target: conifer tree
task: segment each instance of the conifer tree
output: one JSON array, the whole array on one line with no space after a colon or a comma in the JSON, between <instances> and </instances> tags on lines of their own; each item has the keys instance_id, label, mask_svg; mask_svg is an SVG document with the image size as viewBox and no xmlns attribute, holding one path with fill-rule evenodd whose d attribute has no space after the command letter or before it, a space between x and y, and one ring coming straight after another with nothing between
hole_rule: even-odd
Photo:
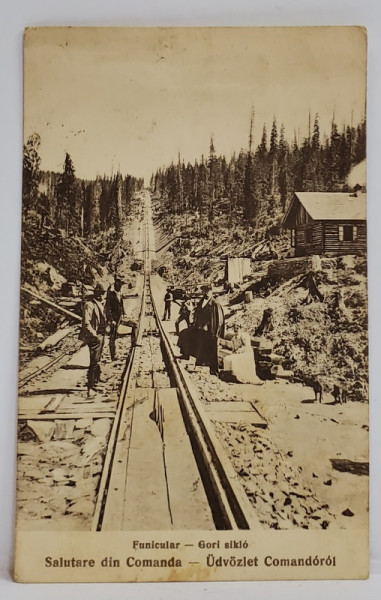
<instances>
[{"instance_id":1,"label":"conifer tree","mask_svg":"<svg viewBox=\"0 0 381 600\"><path fill-rule=\"evenodd\" d=\"M269 158L270 164L270 179L269 192L272 198L273 198L276 191L276 186L275 188L277 174L278 164L278 136L276 119L274 115L272 126L270 140Z\"/></svg>"},{"instance_id":2,"label":"conifer tree","mask_svg":"<svg viewBox=\"0 0 381 600\"><path fill-rule=\"evenodd\" d=\"M64 165L64 170L59 180L57 187L57 204L58 216L57 220L60 227L66 230L67 236L69 233L76 234L80 232L80 216L81 208L78 202L78 187L77 185L74 166L70 155L66 153Z\"/></svg>"},{"instance_id":3,"label":"conifer tree","mask_svg":"<svg viewBox=\"0 0 381 600\"><path fill-rule=\"evenodd\" d=\"M243 215L245 220L250 223L254 221L257 211L256 194L254 172L254 159L252 151L254 115L252 113L250 124L249 141L249 149L247 157L245 172L243 196L244 196L244 211Z\"/></svg>"},{"instance_id":4,"label":"conifer tree","mask_svg":"<svg viewBox=\"0 0 381 600\"><path fill-rule=\"evenodd\" d=\"M278 184L280 197L280 201L282 209L284 210L286 206L288 194L289 186L290 175L289 170L289 151L287 143L285 137L285 129L283 123L281 126L278 150L278 161L279 165L278 176Z\"/></svg>"},{"instance_id":5,"label":"conifer tree","mask_svg":"<svg viewBox=\"0 0 381 600\"><path fill-rule=\"evenodd\" d=\"M217 174L216 171L217 163L214 144L213 136L211 136L210 142L209 157L208 161L209 179L209 203L208 214L209 222L213 224L215 207L216 195L216 178Z\"/></svg>"},{"instance_id":6,"label":"conifer tree","mask_svg":"<svg viewBox=\"0 0 381 600\"><path fill-rule=\"evenodd\" d=\"M39 134L35 133L29 137L23 148L23 189L22 193L23 199L23 214L27 215L28 211L36 206L38 198L38 189L40 178L40 164L41 160L38 152L41 141Z\"/></svg>"},{"instance_id":7,"label":"conifer tree","mask_svg":"<svg viewBox=\"0 0 381 600\"><path fill-rule=\"evenodd\" d=\"M355 152L355 165L365 159L366 155L366 120L364 119L357 127L356 131Z\"/></svg>"}]
</instances>

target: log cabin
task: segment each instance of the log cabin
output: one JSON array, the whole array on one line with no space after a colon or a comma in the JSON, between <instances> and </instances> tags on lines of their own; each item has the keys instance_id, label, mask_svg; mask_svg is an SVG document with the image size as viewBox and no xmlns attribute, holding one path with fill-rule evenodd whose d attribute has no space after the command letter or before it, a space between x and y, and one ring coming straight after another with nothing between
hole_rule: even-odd
<instances>
[{"instance_id":1,"label":"log cabin","mask_svg":"<svg viewBox=\"0 0 381 600\"><path fill-rule=\"evenodd\" d=\"M354 193L302 192L295 192L293 199L287 211L282 224L283 228L290 230L291 240L291 245L295 250L295 256L303 256L317 254L331 254L335 255L350 254L365 254L367 245L366 230L366 192L358 191Z\"/></svg>"}]
</instances>

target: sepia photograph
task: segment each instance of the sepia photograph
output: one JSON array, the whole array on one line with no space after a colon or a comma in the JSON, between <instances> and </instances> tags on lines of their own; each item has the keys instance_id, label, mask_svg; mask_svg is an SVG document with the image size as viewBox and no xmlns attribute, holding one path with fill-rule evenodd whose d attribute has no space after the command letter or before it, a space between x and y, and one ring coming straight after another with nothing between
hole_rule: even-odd
<instances>
[{"instance_id":1,"label":"sepia photograph","mask_svg":"<svg viewBox=\"0 0 381 600\"><path fill-rule=\"evenodd\" d=\"M209 27L189 28L30 27L24 33L24 130L23 151L15 579L19 581L199 581L281 579L364 579L369 573L369 443L366 122L367 36L364 27Z\"/></svg>"}]
</instances>

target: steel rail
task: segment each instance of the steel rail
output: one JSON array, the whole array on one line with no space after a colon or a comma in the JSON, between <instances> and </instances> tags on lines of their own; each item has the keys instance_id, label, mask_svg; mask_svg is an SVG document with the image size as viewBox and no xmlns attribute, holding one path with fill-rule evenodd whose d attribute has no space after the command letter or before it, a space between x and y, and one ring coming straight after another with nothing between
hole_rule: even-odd
<instances>
[{"instance_id":1,"label":"steel rail","mask_svg":"<svg viewBox=\"0 0 381 600\"><path fill-rule=\"evenodd\" d=\"M179 366L168 338L161 323L154 299L151 293L154 311L167 360L175 380L183 416L199 468L204 480L204 485L210 504L217 529L250 529L254 527L259 528L259 521L250 502L239 481L239 477L228 459L215 434L208 415L204 411L196 391Z\"/></svg>"},{"instance_id":2,"label":"steel rail","mask_svg":"<svg viewBox=\"0 0 381 600\"><path fill-rule=\"evenodd\" d=\"M133 367L137 358L138 350L141 344L143 333L143 322L145 315L145 310L147 295L147 285L146 268L143 277L143 289L135 345L131 349L127 357L125 370L122 376L122 386L117 405L114 421L110 433L98 492L97 496L97 500L91 526L91 531L100 531L102 528L102 523L106 505L108 492L108 485L112 475L112 471L118 438L123 414L128 393L132 383ZM145 234L145 251L147 255L147 228Z\"/></svg>"},{"instance_id":3,"label":"steel rail","mask_svg":"<svg viewBox=\"0 0 381 600\"><path fill-rule=\"evenodd\" d=\"M63 353L53 359L41 367L38 368L34 371L25 377L19 378L18 387L19 389L23 387L27 383L36 377L40 374L47 370L66 356L70 357L69 356L73 353L69 352L72 350L75 351L75 348L81 346L81 343L77 341L73 344Z\"/></svg>"},{"instance_id":4,"label":"steel rail","mask_svg":"<svg viewBox=\"0 0 381 600\"><path fill-rule=\"evenodd\" d=\"M208 417L205 413L195 391L192 387L191 382L187 380L175 357L170 343L162 325L151 289L151 275L150 271L147 275L152 305L161 339L163 348L172 377L176 382L179 400L185 425L188 432L213 516L216 528L221 529L250 529L254 527L259 527L259 521L233 467L220 444ZM149 247L148 210L146 210L146 258L149 257Z\"/></svg>"},{"instance_id":5,"label":"steel rail","mask_svg":"<svg viewBox=\"0 0 381 600\"><path fill-rule=\"evenodd\" d=\"M189 436L211 510L216 529L250 529L259 527L259 521L233 467L218 440L212 426L190 381L179 366L168 338L161 323L151 287L150 248L148 217L148 209L145 205L145 245L143 289L137 339L138 351L142 341L144 319L148 302L152 304L153 311L171 378L176 383L180 405L185 427ZM92 525L92 531L100 531L107 501L108 485L110 481L123 411L129 388L134 384L134 363L137 358L135 346L128 356L115 417L108 443Z\"/></svg>"}]
</instances>

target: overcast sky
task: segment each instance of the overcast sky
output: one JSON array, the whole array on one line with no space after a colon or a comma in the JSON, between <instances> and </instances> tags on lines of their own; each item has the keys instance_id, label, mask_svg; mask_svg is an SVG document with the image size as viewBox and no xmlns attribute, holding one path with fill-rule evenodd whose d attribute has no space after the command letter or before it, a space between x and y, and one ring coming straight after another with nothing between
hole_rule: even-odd
<instances>
[{"instance_id":1,"label":"overcast sky","mask_svg":"<svg viewBox=\"0 0 381 600\"><path fill-rule=\"evenodd\" d=\"M25 138L35 131L41 135L41 169L62 171L66 150L71 155L78 177L89 178L117 171L148 178L155 169L176 160L179 151L186 161L208 154L210 137L213 133L216 153L229 155L247 145L251 106L255 108L254 144L259 143L264 121L270 133L273 114L277 117L278 128L284 122L287 137L291 140L296 129L302 139L307 133L309 112L319 113L321 130L329 133L333 110L340 129L352 119L355 125L363 118L365 109L366 57L366 36L362 28L324 28L186 29L105 29L51 28L28 30L25 43Z\"/></svg>"}]
</instances>

